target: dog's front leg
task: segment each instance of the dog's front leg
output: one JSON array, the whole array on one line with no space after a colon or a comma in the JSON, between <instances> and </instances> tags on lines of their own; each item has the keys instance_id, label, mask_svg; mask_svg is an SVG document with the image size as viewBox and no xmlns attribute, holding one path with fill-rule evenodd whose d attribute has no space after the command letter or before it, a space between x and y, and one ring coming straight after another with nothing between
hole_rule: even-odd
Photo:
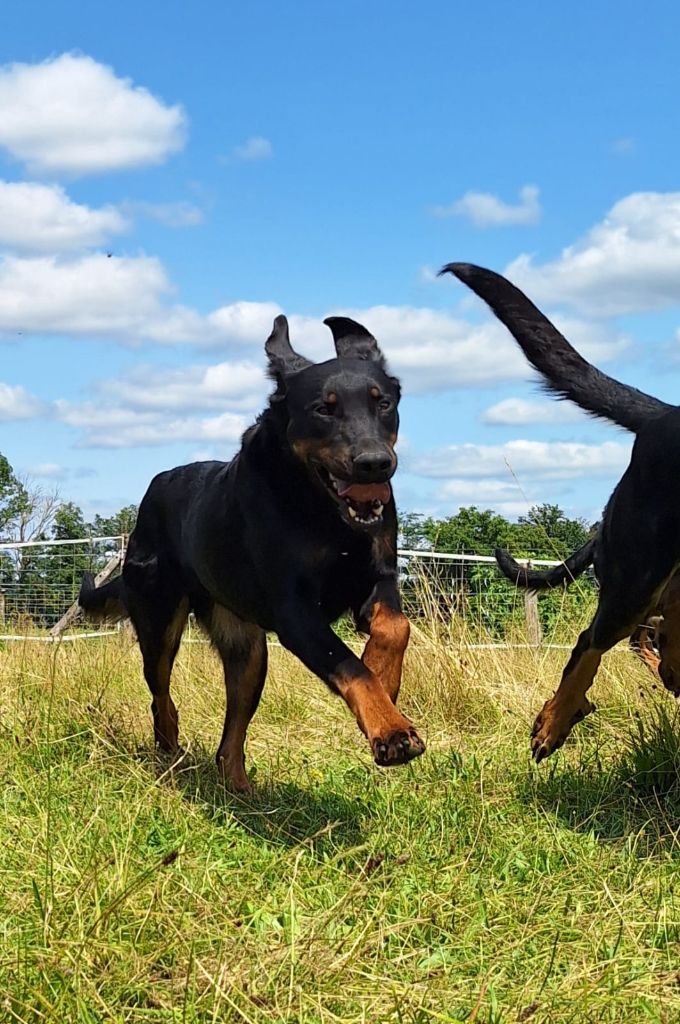
<instances>
[{"instance_id":1,"label":"dog's front leg","mask_svg":"<svg viewBox=\"0 0 680 1024\"><path fill-rule=\"evenodd\" d=\"M354 715L360 728L370 743L376 763L383 767L404 763L424 753L425 745L411 722L398 712L380 679L366 662L358 658L340 639L329 626L317 605L285 603L279 614L276 631L282 644L294 654L313 672L341 696Z\"/></svg>"},{"instance_id":2,"label":"dog's front leg","mask_svg":"<svg viewBox=\"0 0 680 1024\"><path fill-rule=\"evenodd\" d=\"M396 577L391 576L376 583L370 596L357 614L357 625L370 635L362 656L362 661L376 675L395 705L400 691L403 659L410 633L410 623L402 611Z\"/></svg>"}]
</instances>

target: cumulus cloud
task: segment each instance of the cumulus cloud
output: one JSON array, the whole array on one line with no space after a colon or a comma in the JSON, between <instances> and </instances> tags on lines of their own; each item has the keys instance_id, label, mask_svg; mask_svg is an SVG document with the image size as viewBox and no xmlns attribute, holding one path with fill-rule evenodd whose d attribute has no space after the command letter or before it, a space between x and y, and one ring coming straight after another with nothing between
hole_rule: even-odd
<instances>
[{"instance_id":1,"label":"cumulus cloud","mask_svg":"<svg viewBox=\"0 0 680 1024\"><path fill-rule=\"evenodd\" d=\"M519 192L519 202L513 205L503 201L491 193L468 191L459 199L447 206L439 206L434 209L434 215L441 218L457 216L467 219L475 226L481 228L537 224L541 216L541 208L539 200L539 189L533 185L524 185Z\"/></svg>"},{"instance_id":2,"label":"cumulus cloud","mask_svg":"<svg viewBox=\"0 0 680 1024\"><path fill-rule=\"evenodd\" d=\"M585 415L580 409L571 403L552 400L530 400L514 397L510 397L499 402L484 411L481 418L483 423L490 425L517 426L521 425L566 423L582 421Z\"/></svg>"},{"instance_id":3,"label":"cumulus cloud","mask_svg":"<svg viewBox=\"0 0 680 1024\"><path fill-rule=\"evenodd\" d=\"M67 53L38 64L13 63L0 68L0 146L26 165L32 174L79 176L161 163L184 145L187 123L181 106L168 106L144 88L133 84L129 79L117 77L113 70L87 56Z\"/></svg>"},{"instance_id":4,"label":"cumulus cloud","mask_svg":"<svg viewBox=\"0 0 680 1024\"><path fill-rule=\"evenodd\" d=\"M271 158L273 154L273 148L271 142L267 139L261 136L251 136L244 143L236 146L232 150L232 154L235 159L246 162L258 161Z\"/></svg>"},{"instance_id":5,"label":"cumulus cloud","mask_svg":"<svg viewBox=\"0 0 680 1024\"><path fill-rule=\"evenodd\" d=\"M504 515L513 518L526 513L534 501L521 492L516 484L493 479L479 480L454 479L447 481L435 494L437 502L446 509L472 505L483 508L491 508Z\"/></svg>"},{"instance_id":6,"label":"cumulus cloud","mask_svg":"<svg viewBox=\"0 0 680 1024\"><path fill-rule=\"evenodd\" d=\"M114 400L134 411L170 411L227 409L234 411L254 412L260 408L269 387L264 370L264 366L249 362L222 362L215 365L185 367L181 369L162 370L157 367L138 366L122 377L100 381L96 389L104 400Z\"/></svg>"},{"instance_id":7,"label":"cumulus cloud","mask_svg":"<svg viewBox=\"0 0 680 1024\"><path fill-rule=\"evenodd\" d=\"M504 273L536 302L570 305L586 316L609 317L680 305L680 193L632 193L615 204L603 219L572 245L564 249L557 260L538 264L531 255L524 254L509 264Z\"/></svg>"},{"instance_id":8,"label":"cumulus cloud","mask_svg":"<svg viewBox=\"0 0 680 1024\"><path fill-rule=\"evenodd\" d=\"M159 312L162 297L171 290L161 262L152 258L107 258L106 254L96 253L71 259L46 256L26 258L7 256L0 260L0 331L8 334L33 332L53 335L122 336L134 339L143 327L153 323Z\"/></svg>"},{"instance_id":9,"label":"cumulus cloud","mask_svg":"<svg viewBox=\"0 0 680 1024\"><path fill-rule=\"evenodd\" d=\"M419 393L461 388L472 388L506 381L531 379L533 374L520 350L505 328L497 320L488 320L481 324L473 324L449 314L425 307L393 306L377 306L364 309L336 310L361 322L377 337L393 371L403 375L406 393ZM630 339L601 325L594 327L577 319L557 316L554 320L586 357L599 364L625 353ZM315 358L329 358L330 354L319 320L307 317L291 316L291 340L302 352Z\"/></svg>"},{"instance_id":10,"label":"cumulus cloud","mask_svg":"<svg viewBox=\"0 0 680 1024\"><path fill-rule=\"evenodd\" d=\"M97 402L73 403L59 399L55 404L55 413L62 423L82 430L81 436L75 447L82 448L104 448L115 449L165 445L180 442L209 442L236 445L249 422L245 417L237 413L225 412L213 417L170 417L159 411L148 411L136 412L122 405L108 407Z\"/></svg>"},{"instance_id":11,"label":"cumulus cloud","mask_svg":"<svg viewBox=\"0 0 680 1024\"><path fill-rule=\"evenodd\" d=\"M617 478L628 464L632 443L614 442L610 441L599 444L587 444L572 442L547 442L514 440L502 445L490 446L475 444L454 445L427 453L412 460L408 468L410 472L429 478L453 478L474 479L508 477L511 473L520 478L527 477L544 480L595 479Z\"/></svg>"},{"instance_id":12,"label":"cumulus cloud","mask_svg":"<svg viewBox=\"0 0 680 1024\"><path fill-rule=\"evenodd\" d=\"M59 185L0 181L0 245L16 251L46 253L61 253L101 245L109 236L129 230L130 224L116 209L110 206L94 209L73 202Z\"/></svg>"},{"instance_id":13,"label":"cumulus cloud","mask_svg":"<svg viewBox=\"0 0 680 1024\"><path fill-rule=\"evenodd\" d=\"M13 386L0 382L0 422L5 422L28 419L44 414L47 408L46 404L30 393L23 386Z\"/></svg>"}]
</instances>

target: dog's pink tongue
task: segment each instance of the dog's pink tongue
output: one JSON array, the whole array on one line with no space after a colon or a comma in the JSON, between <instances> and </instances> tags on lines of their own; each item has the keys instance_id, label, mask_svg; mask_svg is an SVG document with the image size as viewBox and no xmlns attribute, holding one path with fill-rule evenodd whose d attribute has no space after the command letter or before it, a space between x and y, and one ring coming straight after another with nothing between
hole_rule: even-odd
<instances>
[{"instance_id":1,"label":"dog's pink tongue","mask_svg":"<svg viewBox=\"0 0 680 1024\"><path fill-rule=\"evenodd\" d=\"M338 485L338 492L341 497L348 497L353 500L360 503L378 501L384 505L389 501L391 494L391 488L389 482L370 484L352 484L343 482Z\"/></svg>"}]
</instances>

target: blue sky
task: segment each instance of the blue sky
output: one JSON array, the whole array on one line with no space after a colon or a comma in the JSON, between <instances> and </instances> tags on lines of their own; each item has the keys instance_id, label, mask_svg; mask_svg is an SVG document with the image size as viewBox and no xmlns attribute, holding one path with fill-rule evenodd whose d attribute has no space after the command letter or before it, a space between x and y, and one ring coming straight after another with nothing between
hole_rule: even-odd
<instances>
[{"instance_id":1,"label":"blue sky","mask_svg":"<svg viewBox=\"0 0 680 1024\"><path fill-rule=\"evenodd\" d=\"M534 502L556 501L571 513L594 519L628 459L628 435L540 396L521 356L505 332L459 284L433 276L442 263L467 259L508 273L561 326L583 353L612 374L674 402L680 383L680 197L677 46L680 12L672 3L556 5L346 3L342 5L252 3L53 5L28 1L5 12L0 53L0 449L18 470L80 502L89 515L139 500L154 472L196 458L231 456L241 432L265 401L263 345L274 314L288 314L294 345L318 359L330 355L330 335L320 321L329 313L350 312L374 331L404 386L398 501L406 509L445 514L472 503L516 515Z\"/></svg>"}]
</instances>

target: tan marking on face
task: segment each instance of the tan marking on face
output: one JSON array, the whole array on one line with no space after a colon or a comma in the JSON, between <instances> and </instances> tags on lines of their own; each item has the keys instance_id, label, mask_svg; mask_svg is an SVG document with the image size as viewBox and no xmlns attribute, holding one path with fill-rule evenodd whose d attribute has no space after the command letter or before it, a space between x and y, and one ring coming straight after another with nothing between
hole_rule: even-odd
<instances>
[{"instance_id":1,"label":"tan marking on face","mask_svg":"<svg viewBox=\"0 0 680 1024\"><path fill-rule=\"evenodd\" d=\"M379 399L381 394L379 389L376 387L370 387L369 392L370 396L375 399Z\"/></svg>"},{"instance_id":2,"label":"tan marking on face","mask_svg":"<svg viewBox=\"0 0 680 1024\"><path fill-rule=\"evenodd\" d=\"M299 439L291 442L291 447L295 455L304 463L309 463L312 459L325 465L335 463L339 463L339 453L335 451L326 443L320 443L312 441L308 439Z\"/></svg>"}]
</instances>

